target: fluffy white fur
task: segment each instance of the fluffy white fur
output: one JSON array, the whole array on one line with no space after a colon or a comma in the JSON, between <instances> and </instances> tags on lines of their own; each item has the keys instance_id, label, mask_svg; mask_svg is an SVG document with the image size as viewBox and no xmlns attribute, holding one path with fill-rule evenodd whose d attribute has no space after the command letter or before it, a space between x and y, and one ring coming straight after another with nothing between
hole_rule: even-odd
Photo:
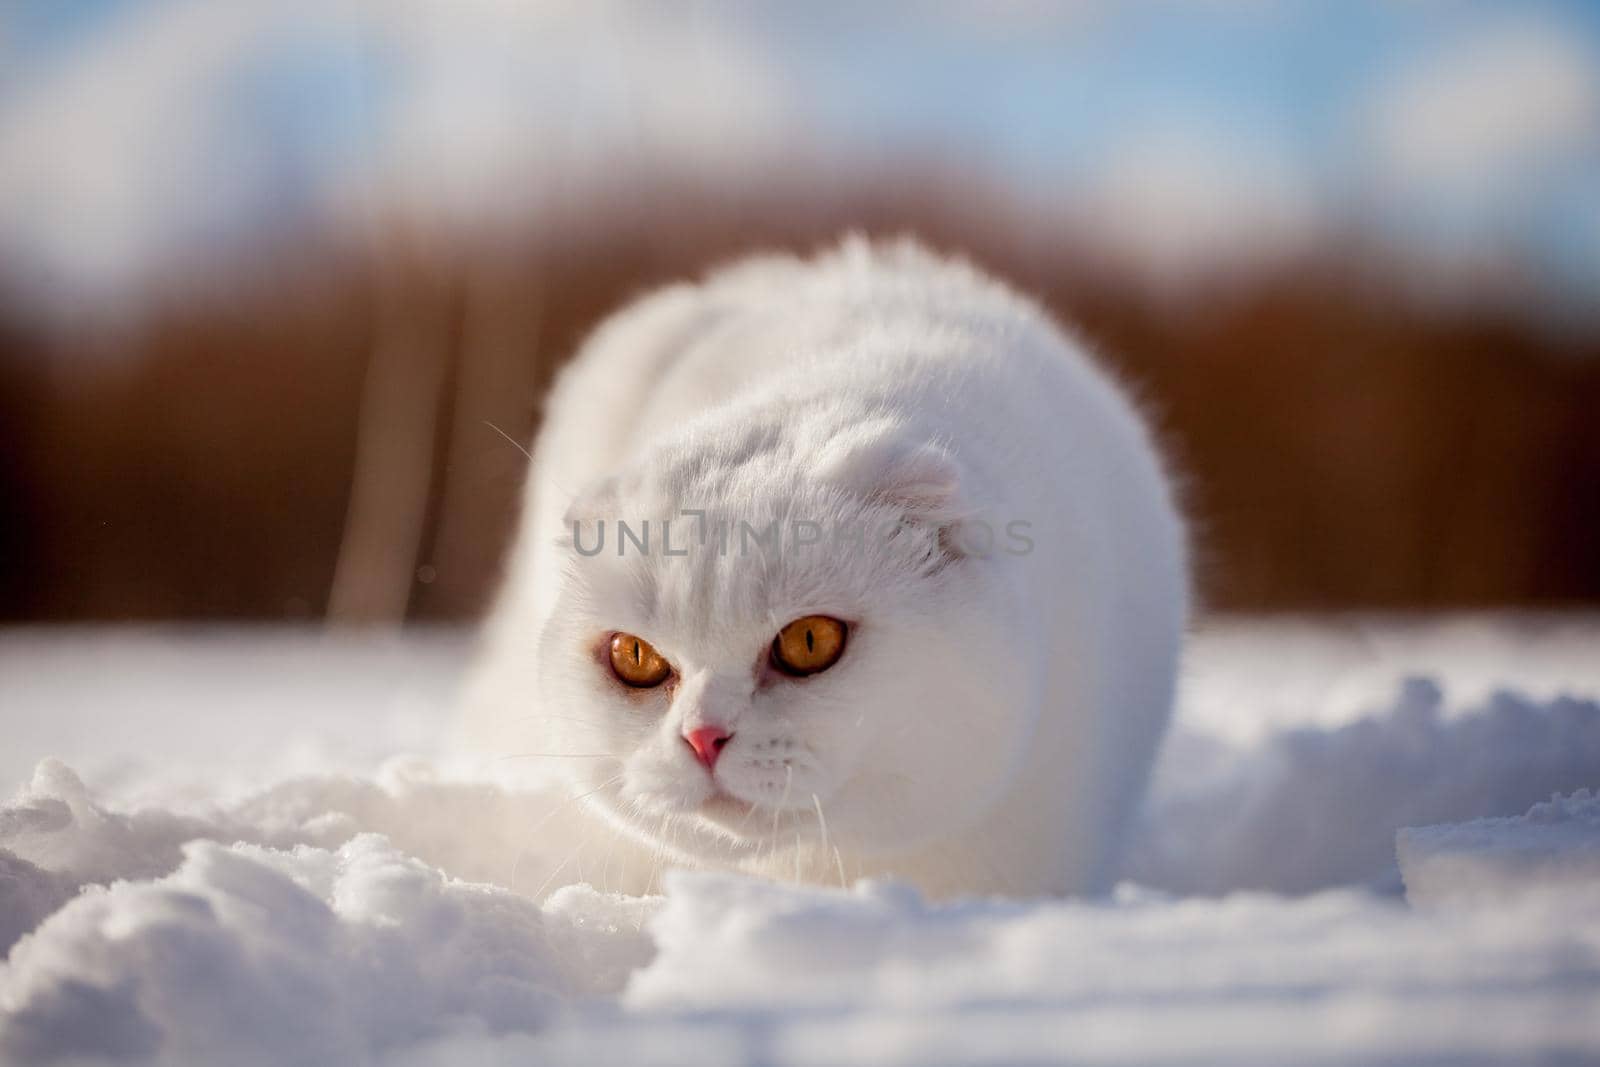
<instances>
[{"instance_id":1,"label":"fluffy white fur","mask_svg":"<svg viewBox=\"0 0 1600 1067\"><path fill-rule=\"evenodd\" d=\"M1184 527L1151 435L1123 391L1034 305L976 270L913 245L850 241L817 259L761 258L650 295L607 320L557 380L537 442L522 525L473 688L475 730L511 763L559 772L575 798L549 817L576 821L593 848L581 864L584 878L615 890L645 892L660 864L730 868L814 882L896 875L935 895L1099 891L1113 877L1120 835L1138 800L1170 707L1189 598ZM812 613L849 621L848 647L831 670L799 680L771 670L768 647L783 624ZM674 665L675 680L654 690L628 690L609 673L604 642L616 631L643 636ZM696 760L682 733L708 723L733 732L712 774ZM637 536L649 520L649 551L617 536L619 519ZM756 541L778 519L780 543Z\"/></svg>"}]
</instances>

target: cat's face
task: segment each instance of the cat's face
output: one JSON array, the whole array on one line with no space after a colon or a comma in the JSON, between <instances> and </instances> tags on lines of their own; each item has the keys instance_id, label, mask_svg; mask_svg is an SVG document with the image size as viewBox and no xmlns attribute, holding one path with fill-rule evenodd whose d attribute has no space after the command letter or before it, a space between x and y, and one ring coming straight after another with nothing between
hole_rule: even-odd
<instances>
[{"instance_id":1,"label":"cat's face","mask_svg":"<svg viewBox=\"0 0 1600 1067\"><path fill-rule=\"evenodd\" d=\"M859 440L839 445L831 462L798 463L785 453L732 464L696 455L695 443L645 464L579 502L557 610L539 641L538 746L560 760L585 798L640 834L685 852L721 855L815 845L824 837L852 850L892 854L977 819L1006 783L1028 739L1026 662L1037 662L1004 617L1009 600L986 560L964 557L941 541L931 515L954 491L943 456L914 455Z\"/></svg>"}]
</instances>

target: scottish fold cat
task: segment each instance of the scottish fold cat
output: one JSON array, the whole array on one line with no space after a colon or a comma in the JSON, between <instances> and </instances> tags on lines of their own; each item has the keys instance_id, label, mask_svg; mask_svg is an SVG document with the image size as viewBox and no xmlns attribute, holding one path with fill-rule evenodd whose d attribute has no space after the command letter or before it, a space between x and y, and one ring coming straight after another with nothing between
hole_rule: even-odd
<instances>
[{"instance_id":1,"label":"scottish fold cat","mask_svg":"<svg viewBox=\"0 0 1600 1067\"><path fill-rule=\"evenodd\" d=\"M823 883L893 875L934 896L1095 892L1107 886L1169 713L1190 598L1184 523L1151 433L1123 389L1033 303L970 266L912 244L851 240L813 259L762 256L646 296L604 322L557 379L536 442L521 524L471 688L472 732L511 763L559 780L568 797L548 815L589 849L582 876L611 890L644 892L662 865L722 868Z\"/></svg>"}]
</instances>

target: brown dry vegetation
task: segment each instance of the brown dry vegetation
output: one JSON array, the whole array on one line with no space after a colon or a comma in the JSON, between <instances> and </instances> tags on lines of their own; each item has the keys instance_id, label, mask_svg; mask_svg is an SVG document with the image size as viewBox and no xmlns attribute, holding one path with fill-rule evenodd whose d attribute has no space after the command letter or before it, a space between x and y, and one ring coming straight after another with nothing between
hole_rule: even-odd
<instances>
[{"instance_id":1,"label":"brown dry vegetation","mask_svg":"<svg viewBox=\"0 0 1600 1067\"><path fill-rule=\"evenodd\" d=\"M454 246L446 255L390 250L378 258L304 244L235 274L229 296L173 302L118 335L43 336L0 323L0 439L6 507L0 526L0 619L283 619L326 611L346 517L367 362L395 308L443 369L426 434L426 513L414 558L428 568L399 595L413 618L465 618L480 612L496 575L525 459L488 424L526 441L550 373L606 311L640 289L758 246L812 247L851 225L874 232L913 231L1013 278L1093 341L1148 400L1188 477L1190 503L1203 531L1207 601L1226 609L1389 608L1571 604L1600 601L1600 425L1600 338L1557 337L1508 309L1425 307L1396 295L1393 269L1372 253L1346 250L1259 274L1159 294L1088 260L1066 241L1017 235L985 218L969 191L924 187L912 201L884 192L833 196L801 205L662 193L586 221L581 237L500 236L493 248Z\"/></svg>"}]
</instances>

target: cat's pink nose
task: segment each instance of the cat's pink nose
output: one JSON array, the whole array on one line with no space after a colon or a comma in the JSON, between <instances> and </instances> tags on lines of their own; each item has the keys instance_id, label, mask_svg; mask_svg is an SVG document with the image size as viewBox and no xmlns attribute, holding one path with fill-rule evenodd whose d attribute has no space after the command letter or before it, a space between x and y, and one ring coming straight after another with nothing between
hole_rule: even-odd
<instances>
[{"instance_id":1,"label":"cat's pink nose","mask_svg":"<svg viewBox=\"0 0 1600 1067\"><path fill-rule=\"evenodd\" d=\"M699 761L709 770L713 768L722 750L732 735L729 731L717 726L705 726L685 731L683 735Z\"/></svg>"}]
</instances>

